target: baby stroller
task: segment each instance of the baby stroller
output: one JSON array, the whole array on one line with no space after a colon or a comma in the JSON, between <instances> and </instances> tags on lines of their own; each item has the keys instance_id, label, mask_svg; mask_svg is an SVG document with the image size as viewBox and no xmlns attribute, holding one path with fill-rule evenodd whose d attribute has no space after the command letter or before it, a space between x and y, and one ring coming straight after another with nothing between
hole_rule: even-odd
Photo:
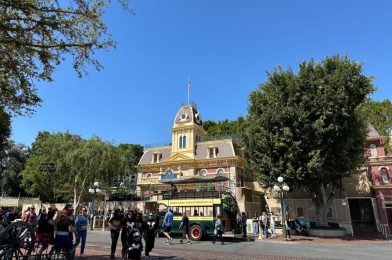
<instances>
[{"instance_id":1,"label":"baby stroller","mask_svg":"<svg viewBox=\"0 0 392 260\"><path fill-rule=\"evenodd\" d=\"M138 229L132 228L128 225L127 224L126 247L126 254L125 259L141 259L141 253L143 250L143 245L141 239L141 235Z\"/></svg>"},{"instance_id":2,"label":"baby stroller","mask_svg":"<svg viewBox=\"0 0 392 260\"><path fill-rule=\"evenodd\" d=\"M310 232L310 222L306 219L303 217L299 217L301 218L296 219L294 223L294 229L298 235L299 234L300 234L304 236L309 236Z\"/></svg>"}]
</instances>

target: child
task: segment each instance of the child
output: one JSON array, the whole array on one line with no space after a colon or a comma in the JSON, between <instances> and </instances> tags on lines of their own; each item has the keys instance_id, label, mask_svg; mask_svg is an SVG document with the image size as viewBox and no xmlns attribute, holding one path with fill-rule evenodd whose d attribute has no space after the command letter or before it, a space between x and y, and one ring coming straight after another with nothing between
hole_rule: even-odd
<instances>
[{"instance_id":1,"label":"child","mask_svg":"<svg viewBox=\"0 0 392 260\"><path fill-rule=\"evenodd\" d=\"M143 250L143 245L141 240L141 236L139 232L137 231L133 233L133 241L128 249L128 259L134 259L138 260L141 259L141 254Z\"/></svg>"}]
</instances>

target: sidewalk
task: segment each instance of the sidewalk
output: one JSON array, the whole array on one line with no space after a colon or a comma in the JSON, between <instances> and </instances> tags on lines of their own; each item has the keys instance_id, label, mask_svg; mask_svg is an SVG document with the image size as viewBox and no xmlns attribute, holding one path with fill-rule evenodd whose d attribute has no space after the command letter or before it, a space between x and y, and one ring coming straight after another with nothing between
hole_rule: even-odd
<instances>
[{"instance_id":1,"label":"sidewalk","mask_svg":"<svg viewBox=\"0 0 392 260\"><path fill-rule=\"evenodd\" d=\"M278 241L290 243L290 242L309 243L329 244L356 243L376 243L385 242L387 243L392 241L384 239L381 235L377 234L368 234L364 235L351 236L337 237L320 237L308 236L310 237L296 235L292 235L290 241L284 241L282 236L278 236L273 239L270 238L259 240L258 237L252 237L249 239L262 242L269 242Z\"/></svg>"}]
</instances>

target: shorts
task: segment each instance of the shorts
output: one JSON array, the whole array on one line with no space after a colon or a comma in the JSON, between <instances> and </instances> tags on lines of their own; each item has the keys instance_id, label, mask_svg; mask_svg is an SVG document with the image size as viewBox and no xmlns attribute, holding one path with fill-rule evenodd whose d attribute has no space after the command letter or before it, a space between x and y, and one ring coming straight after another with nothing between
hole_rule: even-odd
<instances>
[{"instance_id":1,"label":"shorts","mask_svg":"<svg viewBox=\"0 0 392 260\"><path fill-rule=\"evenodd\" d=\"M172 227L173 226L165 226L164 231L165 232L169 233L171 231Z\"/></svg>"},{"instance_id":2,"label":"shorts","mask_svg":"<svg viewBox=\"0 0 392 260\"><path fill-rule=\"evenodd\" d=\"M189 234L190 230L189 227L183 229L183 234L186 235L184 234Z\"/></svg>"},{"instance_id":3,"label":"shorts","mask_svg":"<svg viewBox=\"0 0 392 260\"><path fill-rule=\"evenodd\" d=\"M67 252L70 252L72 248L73 244L73 239L72 234L68 234L70 235L56 235L54 243L54 246L57 252L58 252L62 249L63 249Z\"/></svg>"}]
</instances>

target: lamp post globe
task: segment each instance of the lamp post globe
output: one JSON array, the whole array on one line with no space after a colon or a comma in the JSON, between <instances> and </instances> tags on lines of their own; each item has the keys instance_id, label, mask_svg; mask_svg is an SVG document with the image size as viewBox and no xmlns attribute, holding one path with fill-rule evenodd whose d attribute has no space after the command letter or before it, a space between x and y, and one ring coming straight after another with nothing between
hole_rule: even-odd
<instances>
[{"instance_id":1,"label":"lamp post globe","mask_svg":"<svg viewBox=\"0 0 392 260\"><path fill-rule=\"evenodd\" d=\"M277 192L280 192L281 189L280 188L278 185L274 185L273 189Z\"/></svg>"},{"instance_id":2,"label":"lamp post globe","mask_svg":"<svg viewBox=\"0 0 392 260\"><path fill-rule=\"evenodd\" d=\"M279 176L277 179L279 183L282 183L284 181L283 177Z\"/></svg>"},{"instance_id":3,"label":"lamp post globe","mask_svg":"<svg viewBox=\"0 0 392 260\"><path fill-rule=\"evenodd\" d=\"M94 187L98 187L99 186L99 182L95 181L94 183Z\"/></svg>"},{"instance_id":4,"label":"lamp post globe","mask_svg":"<svg viewBox=\"0 0 392 260\"><path fill-rule=\"evenodd\" d=\"M286 184L284 184L282 188L284 191L288 192L290 189L288 185Z\"/></svg>"}]
</instances>

